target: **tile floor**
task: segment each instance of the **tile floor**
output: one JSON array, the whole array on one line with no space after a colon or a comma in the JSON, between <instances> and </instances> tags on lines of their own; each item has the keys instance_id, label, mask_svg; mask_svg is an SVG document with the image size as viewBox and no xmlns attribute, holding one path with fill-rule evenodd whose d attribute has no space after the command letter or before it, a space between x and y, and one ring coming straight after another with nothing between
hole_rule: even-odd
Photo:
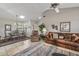
<instances>
[{"instance_id":1,"label":"tile floor","mask_svg":"<svg viewBox=\"0 0 79 59\"><path fill-rule=\"evenodd\" d=\"M14 55L17 56L52 56L53 53L60 53L65 55L74 56L78 56L79 54L78 52L78 54L72 53L73 52L66 49L52 45L48 44L44 42L40 41L41 42L32 42L30 47Z\"/></svg>"}]
</instances>

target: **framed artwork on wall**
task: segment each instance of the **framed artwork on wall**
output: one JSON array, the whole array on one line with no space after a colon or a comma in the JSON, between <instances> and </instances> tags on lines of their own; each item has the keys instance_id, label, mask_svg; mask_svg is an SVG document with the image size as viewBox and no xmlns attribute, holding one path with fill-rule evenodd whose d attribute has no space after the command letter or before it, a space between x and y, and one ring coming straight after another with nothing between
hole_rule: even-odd
<instances>
[{"instance_id":1,"label":"framed artwork on wall","mask_svg":"<svg viewBox=\"0 0 79 59\"><path fill-rule=\"evenodd\" d=\"M9 24L5 24L5 30L7 31L11 31L11 25Z\"/></svg>"},{"instance_id":2,"label":"framed artwork on wall","mask_svg":"<svg viewBox=\"0 0 79 59\"><path fill-rule=\"evenodd\" d=\"M52 26L52 29L58 30L58 26L54 24L50 26Z\"/></svg>"},{"instance_id":3,"label":"framed artwork on wall","mask_svg":"<svg viewBox=\"0 0 79 59\"><path fill-rule=\"evenodd\" d=\"M9 36L9 34L11 31L11 24L5 24L5 37Z\"/></svg>"},{"instance_id":4,"label":"framed artwork on wall","mask_svg":"<svg viewBox=\"0 0 79 59\"><path fill-rule=\"evenodd\" d=\"M71 25L71 22L60 22L60 31L63 32L70 32L71 28L70 29Z\"/></svg>"}]
</instances>

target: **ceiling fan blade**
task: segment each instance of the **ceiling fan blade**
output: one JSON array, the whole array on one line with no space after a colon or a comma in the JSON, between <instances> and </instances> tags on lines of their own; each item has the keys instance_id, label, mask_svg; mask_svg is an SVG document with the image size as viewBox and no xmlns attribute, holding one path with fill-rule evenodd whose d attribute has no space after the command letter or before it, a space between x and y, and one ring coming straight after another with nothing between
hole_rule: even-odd
<instances>
[{"instance_id":1,"label":"ceiling fan blade","mask_svg":"<svg viewBox=\"0 0 79 59\"><path fill-rule=\"evenodd\" d=\"M51 7L49 8L55 8L60 4L58 3L51 3Z\"/></svg>"},{"instance_id":2,"label":"ceiling fan blade","mask_svg":"<svg viewBox=\"0 0 79 59\"><path fill-rule=\"evenodd\" d=\"M42 13L43 16L45 16L43 15L49 11L49 8L45 9Z\"/></svg>"}]
</instances>

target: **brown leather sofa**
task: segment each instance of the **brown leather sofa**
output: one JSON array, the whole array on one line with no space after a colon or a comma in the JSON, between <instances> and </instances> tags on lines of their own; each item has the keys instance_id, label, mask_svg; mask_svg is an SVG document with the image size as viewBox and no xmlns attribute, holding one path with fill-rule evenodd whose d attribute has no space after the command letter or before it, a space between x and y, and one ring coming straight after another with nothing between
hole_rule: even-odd
<instances>
[{"instance_id":1,"label":"brown leather sofa","mask_svg":"<svg viewBox=\"0 0 79 59\"><path fill-rule=\"evenodd\" d=\"M51 44L65 48L77 51L79 51L79 40L75 41L69 41L65 39L52 39L54 38L51 39L49 35L50 34L48 34L45 39L45 42ZM51 35L53 35L52 33Z\"/></svg>"}]
</instances>

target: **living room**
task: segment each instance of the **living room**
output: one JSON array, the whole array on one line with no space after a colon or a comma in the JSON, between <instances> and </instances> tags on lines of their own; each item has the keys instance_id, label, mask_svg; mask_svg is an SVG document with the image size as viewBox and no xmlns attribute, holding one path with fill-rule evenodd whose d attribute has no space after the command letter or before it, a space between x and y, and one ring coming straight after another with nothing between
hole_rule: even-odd
<instances>
[{"instance_id":1,"label":"living room","mask_svg":"<svg viewBox=\"0 0 79 59\"><path fill-rule=\"evenodd\" d=\"M0 23L0 56L79 56L79 31L78 24L79 26L79 22L78 18L79 20L78 14L79 16L79 3L0 3L0 20L1 18Z\"/></svg>"}]
</instances>

